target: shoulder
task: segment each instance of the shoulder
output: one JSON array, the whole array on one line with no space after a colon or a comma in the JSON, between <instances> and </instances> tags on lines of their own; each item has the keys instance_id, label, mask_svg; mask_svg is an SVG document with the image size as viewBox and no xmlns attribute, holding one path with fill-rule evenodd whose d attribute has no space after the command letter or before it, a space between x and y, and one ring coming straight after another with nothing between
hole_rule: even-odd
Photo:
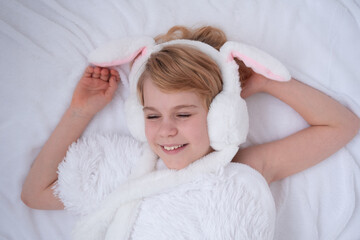
<instances>
[{"instance_id":1,"label":"shoulder","mask_svg":"<svg viewBox=\"0 0 360 240\"><path fill-rule=\"evenodd\" d=\"M167 236L159 239L168 239L167 233L171 234L178 233L180 237L185 232L191 232L193 236L199 236L199 238L214 239L269 239L273 236L275 223L275 204L268 186L264 178L258 172L246 165L237 163L231 163L215 173L208 173L200 175L196 180L179 186L169 191L145 199L142 205L138 220L136 226L136 232L142 236L146 236L150 233L156 236Z\"/></svg>"},{"instance_id":2,"label":"shoulder","mask_svg":"<svg viewBox=\"0 0 360 240\"><path fill-rule=\"evenodd\" d=\"M73 143L69 148L65 158L58 168L58 180L55 189L55 194L61 199L65 206L65 208L81 215L86 214L99 206L100 202L120 184L128 179L134 166L141 157L144 148L142 144L133 138L128 136L116 134L97 134L80 138L77 142Z\"/></svg>"},{"instance_id":3,"label":"shoulder","mask_svg":"<svg viewBox=\"0 0 360 240\"><path fill-rule=\"evenodd\" d=\"M264 186L268 187L266 180L260 172L255 168L250 165L245 163L231 162L224 169L224 174L226 174L228 178L234 179L234 180L246 183L256 183L256 185L264 185Z\"/></svg>"},{"instance_id":4,"label":"shoulder","mask_svg":"<svg viewBox=\"0 0 360 240\"><path fill-rule=\"evenodd\" d=\"M246 164L238 163L230 163L224 168L224 172L221 174L221 178L225 179L224 184L236 186L237 194L246 194L250 197L255 199L257 198L261 198L261 201L270 207L273 205L273 198L268 184L266 180L260 172L252 167Z\"/></svg>"},{"instance_id":5,"label":"shoulder","mask_svg":"<svg viewBox=\"0 0 360 240\"><path fill-rule=\"evenodd\" d=\"M273 175L271 173L271 169L272 171L270 164L268 164L272 161L266 160L272 157L276 158L273 153L274 149L272 149L270 144L260 144L262 145L257 145L244 148L245 149L240 149L232 161L233 163L237 163L244 164L257 171L266 181L269 185L271 183L273 179Z\"/></svg>"},{"instance_id":6,"label":"shoulder","mask_svg":"<svg viewBox=\"0 0 360 240\"><path fill-rule=\"evenodd\" d=\"M238 224L239 218L251 221L257 219L265 225L270 226L275 222L275 203L268 184L264 177L257 171L247 165L238 163L229 163L228 165L216 173L211 173L205 174L199 178L198 182L192 184L193 193L187 196L192 199L193 203L191 205L195 206L199 209L204 208L204 215L207 215L211 220L211 214L209 214L209 209L213 209L216 212L221 211L223 216L233 216L233 221L227 224ZM199 198L201 201L196 203Z\"/></svg>"},{"instance_id":7,"label":"shoulder","mask_svg":"<svg viewBox=\"0 0 360 240\"><path fill-rule=\"evenodd\" d=\"M226 180L223 184L220 184L217 190L220 193L219 198L226 198L227 200L218 202L218 208L227 209L227 215L231 216L238 220L233 222L244 231L246 231L246 236L252 239L272 239L274 232L276 217L276 213L275 202L266 179L256 170L246 164L236 163L230 163L224 170L223 175ZM232 211L236 213L236 215L232 216ZM229 209L226 205L230 206ZM224 191L221 189L227 189Z\"/></svg>"}]
</instances>

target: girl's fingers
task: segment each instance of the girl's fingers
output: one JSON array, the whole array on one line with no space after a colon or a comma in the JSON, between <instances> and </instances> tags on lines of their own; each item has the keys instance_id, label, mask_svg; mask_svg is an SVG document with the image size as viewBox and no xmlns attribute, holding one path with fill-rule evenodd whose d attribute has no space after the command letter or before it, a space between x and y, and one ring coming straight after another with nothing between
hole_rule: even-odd
<instances>
[{"instance_id":1,"label":"girl's fingers","mask_svg":"<svg viewBox=\"0 0 360 240\"><path fill-rule=\"evenodd\" d=\"M110 71L111 75L118 76L119 76L118 70L117 72L115 69L111 69Z\"/></svg>"},{"instance_id":2,"label":"girl's fingers","mask_svg":"<svg viewBox=\"0 0 360 240\"><path fill-rule=\"evenodd\" d=\"M111 69L110 72L112 76L115 76L115 79L118 84L120 81L120 76L118 72L119 71L117 71L113 69Z\"/></svg>"},{"instance_id":3,"label":"girl's fingers","mask_svg":"<svg viewBox=\"0 0 360 240\"><path fill-rule=\"evenodd\" d=\"M94 72L94 68L90 66L88 66L85 71L84 73L84 77L88 77L87 78L91 77L93 72Z\"/></svg>"},{"instance_id":4,"label":"girl's fingers","mask_svg":"<svg viewBox=\"0 0 360 240\"><path fill-rule=\"evenodd\" d=\"M102 68L100 72L101 76L100 74L100 79L104 81L108 81L109 79L109 73L110 73L109 69L105 68L103 68L103 70Z\"/></svg>"},{"instance_id":5,"label":"girl's fingers","mask_svg":"<svg viewBox=\"0 0 360 240\"><path fill-rule=\"evenodd\" d=\"M118 86L117 83L116 78L115 76L111 76L109 80L109 87L105 92L106 97L107 97L111 99L114 95L116 91Z\"/></svg>"},{"instance_id":6,"label":"girl's fingers","mask_svg":"<svg viewBox=\"0 0 360 240\"><path fill-rule=\"evenodd\" d=\"M92 75L93 78L99 78L100 77L101 69L99 67L95 67L93 72Z\"/></svg>"}]
</instances>

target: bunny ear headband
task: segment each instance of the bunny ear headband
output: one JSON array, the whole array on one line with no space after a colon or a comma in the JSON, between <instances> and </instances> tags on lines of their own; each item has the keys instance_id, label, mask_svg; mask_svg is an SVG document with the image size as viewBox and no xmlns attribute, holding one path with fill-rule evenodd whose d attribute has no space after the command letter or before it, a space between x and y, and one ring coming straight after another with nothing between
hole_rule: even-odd
<instances>
[{"instance_id":1,"label":"bunny ear headband","mask_svg":"<svg viewBox=\"0 0 360 240\"><path fill-rule=\"evenodd\" d=\"M240 96L241 89L239 82L238 66L233 58L238 58L244 62L246 66L250 67L256 72L274 80L281 81L286 81L291 78L289 73L285 67L278 61L269 55L262 51L253 47L237 42L226 42L219 51L209 45L199 41L187 40L175 40L160 44L155 44L154 39L147 37L139 37L137 38L127 38L111 42L104 46L97 49L89 55L89 61L95 65L105 67L115 66L128 63L135 60L129 75L130 89L130 95L126 103L126 114L128 126L131 133L138 141L146 142L144 126L143 108L137 96L137 82L144 71L146 63L152 53L160 51L164 46L173 45L188 45L197 49L203 52L213 59L218 65L221 71L223 83L223 89L213 100L210 106L208 116L208 131L210 140L210 144L213 149L219 151L229 146L238 146L246 140L249 126L248 121L248 115L245 102Z\"/></svg>"}]
</instances>

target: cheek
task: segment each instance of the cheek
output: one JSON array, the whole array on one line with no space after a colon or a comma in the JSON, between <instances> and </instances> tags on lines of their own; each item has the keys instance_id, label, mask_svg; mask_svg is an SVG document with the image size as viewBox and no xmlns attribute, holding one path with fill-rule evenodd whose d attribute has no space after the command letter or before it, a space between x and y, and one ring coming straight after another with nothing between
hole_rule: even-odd
<instances>
[{"instance_id":1,"label":"cheek","mask_svg":"<svg viewBox=\"0 0 360 240\"><path fill-rule=\"evenodd\" d=\"M155 132L156 132L155 128L156 129L153 123L147 122L145 120L145 134L147 139L149 143L152 143L155 137Z\"/></svg>"},{"instance_id":2,"label":"cheek","mask_svg":"<svg viewBox=\"0 0 360 240\"><path fill-rule=\"evenodd\" d=\"M207 123L206 118L200 118L192 124L191 128L189 128L188 132L193 135L194 140L197 141L198 144L209 144L209 139L208 134Z\"/></svg>"}]
</instances>

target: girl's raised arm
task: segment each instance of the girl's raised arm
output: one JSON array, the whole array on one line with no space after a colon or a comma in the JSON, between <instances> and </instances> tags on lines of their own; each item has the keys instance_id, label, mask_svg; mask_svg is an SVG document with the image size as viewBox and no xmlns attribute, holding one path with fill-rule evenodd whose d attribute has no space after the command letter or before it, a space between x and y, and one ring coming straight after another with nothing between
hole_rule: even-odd
<instances>
[{"instance_id":1,"label":"girl's raised arm","mask_svg":"<svg viewBox=\"0 0 360 240\"><path fill-rule=\"evenodd\" d=\"M21 195L22 200L28 207L39 209L63 209L64 207L61 201L54 196L52 188L58 178L57 171L58 165L64 158L70 144L77 140L81 135L95 114L108 104L112 99L117 88L117 84L119 81L119 74L114 70L88 67L78 84L74 92L72 101L59 123L43 147L33 164L24 183Z\"/></svg>"},{"instance_id":2,"label":"girl's raised arm","mask_svg":"<svg viewBox=\"0 0 360 240\"><path fill-rule=\"evenodd\" d=\"M360 121L358 117L348 109L330 97L319 91L292 78L289 82L279 82L270 80L258 74L254 74L250 79L243 83L243 87L242 96L245 98L257 92L264 92L270 94L286 103L299 113L308 123L311 126L285 138L280 140L259 145L240 150L234 160L240 162L250 165L262 173L269 183L286 177L306 169L316 164L330 156L344 146L358 133L360 125Z\"/></svg>"}]
</instances>

